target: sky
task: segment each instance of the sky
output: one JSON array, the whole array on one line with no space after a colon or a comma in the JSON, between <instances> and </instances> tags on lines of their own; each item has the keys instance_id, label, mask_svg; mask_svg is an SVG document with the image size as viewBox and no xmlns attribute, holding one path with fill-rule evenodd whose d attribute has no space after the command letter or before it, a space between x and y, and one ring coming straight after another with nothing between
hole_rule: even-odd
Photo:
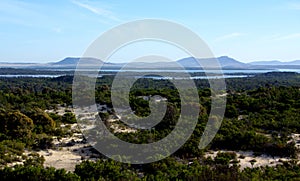
<instances>
[{"instance_id":1,"label":"sky","mask_svg":"<svg viewBox=\"0 0 300 181\"><path fill-rule=\"evenodd\" d=\"M215 56L230 56L242 62L273 60L287 61L300 60L300 1L290 0L254 0L250 1L242 0L228 0L224 1L216 0L205 1L197 0L182 1L166 0L154 0L148 1L128 0L124 1L110 0L97 1L93 0L53 0L49 1L29 0L25 1L11 0L0 0L0 62L34 62L38 63L55 62L68 57L78 57L82 56L91 43L104 32L123 23L148 18L169 20L181 24L196 33L204 40ZM169 48L169 53L175 53L176 49ZM133 53L129 48L126 55ZM146 43L145 48L150 45ZM135 52L138 46L134 48Z\"/></svg>"}]
</instances>

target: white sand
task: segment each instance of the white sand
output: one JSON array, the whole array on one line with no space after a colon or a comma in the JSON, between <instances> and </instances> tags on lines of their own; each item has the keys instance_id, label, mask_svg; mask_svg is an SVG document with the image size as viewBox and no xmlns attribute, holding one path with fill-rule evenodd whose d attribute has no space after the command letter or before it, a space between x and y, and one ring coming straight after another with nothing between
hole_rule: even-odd
<instances>
[{"instance_id":1,"label":"white sand","mask_svg":"<svg viewBox=\"0 0 300 181\"><path fill-rule=\"evenodd\" d=\"M210 151L205 154L206 159L208 157L215 158L218 152L235 152L237 155L237 160L239 161L238 165L240 165L240 169L242 170L247 167L252 167L251 163L249 162L252 160L256 160L256 161L253 165L253 167L270 166L275 166L279 164L282 164L283 161L287 161L291 160L290 158L278 157L274 157L274 158L271 156L263 154L259 156L254 156L252 151L237 151L239 152L231 151L226 151L223 150L219 151ZM239 157L242 155L244 158Z\"/></svg>"},{"instance_id":2,"label":"white sand","mask_svg":"<svg viewBox=\"0 0 300 181\"><path fill-rule=\"evenodd\" d=\"M50 166L54 167L58 169L63 168L69 171L74 171L76 164L79 164L81 161L86 159L91 160L95 160L96 155L90 152L90 148L88 144L82 143L83 137L81 133L77 124L71 124L71 131L75 132L72 137L67 138L63 138L58 141L55 137L53 142L56 146L56 149L43 150L38 152L38 154L43 155L45 159L44 167ZM253 167L268 166L275 166L282 163L282 161L288 161L292 159L288 158L273 157L266 155L254 156L252 151L239 151L236 152L237 156L237 160L239 161L240 169L243 169L247 167L252 167L250 161L254 159L257 161L253 165ZM120 124L120 120L119 116L109 120L110 125L115 133L122 132L136 132L136 129L131 128ZM72 109L59 106L57 110L46 110L46 112L54 112L60 115L64 115L65 110L72 111ZM300 134L291 134L292 139L289 141L296 141L296 147L300 148ZM82 115L81 119L88 120L93 120L96 113L87 113ZM219 151L210 151L205 153L205 157L210 157L215 158ZM83 124L80 130L88 130L93 128L93 124L89 125ZM22 164L22 162L17 162L10 165ZM68 143L73 143L68 146L65 145ZM68 125L60 125L64 127ZM228 151L221 151L222 152L230 152ZM242 155L244 158L239 157Z\"/></svg>"}]
</instances>

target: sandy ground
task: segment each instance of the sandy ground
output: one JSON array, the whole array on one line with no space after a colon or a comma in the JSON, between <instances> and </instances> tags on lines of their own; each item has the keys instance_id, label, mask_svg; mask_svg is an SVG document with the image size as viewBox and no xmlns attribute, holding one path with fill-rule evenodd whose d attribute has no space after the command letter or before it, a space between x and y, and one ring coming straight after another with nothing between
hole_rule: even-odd
<instances>
[{"instance_id":1,"label":"sandy ground","mask_svg":"<svg viewBox=\"0 0 300 181\"><path fill-rule=\"evenodd\" d=\"M54 144L57 149L42 150L38 152L38 154L44 156L45 160L44 166L51 166L59 169L63 168L69 171L74 171L76 164L78 164L84 160L95 160L98 156L97 154L92 152L91 148L88 144L84 142L82 133L79 131L87 131L90 129L94 128L93 121L97 113L80 113L80 120L86 121L88 124L71 124L71 130L77 132L72 135L72 137L67 138L63 138L58 140L54 137ZM122 132L135 132L136 130L117 123L120 121L118 115L116 117L109 119L110 126L114 131L115 133ZM58 109L54 110L46 110L46 112L51 113L55 113L61 115L65 114L67 112L65 111L72 112L74 111L70 108L67 108L59 106L58 105ZM68 125L62 124L61 127L64 127Z\"/></svg>"},{"instance_id":2,"label":"sandy ground","mask_svg":"<svg viewBox=\"0 0 300 181\"><path fill-rule=\"evenodd\" d=\"M54 150L40 151L37 153L43 156L44 156L45 160L44 166L47 167L54 167L58 169L64 168L65 169L68 171L74 171L75 167L75 165L80 163L81 161L81 156L76 154L69 150L65 149L62 150L58 151Z\"/></svg>"},{"instance_id":3,"label":"sandy ground","mask_svg":"<svg viewBox=\"0 0 300 181\"><path fill-rule=\"evenodd\" d=\"M89 159L92 155L93 157L93 153L90 151L91 147L85 142L81 133L73 133L72 137L58 139L54 137L54 141L53 142L55 146L55 149L42 150L37 152L40 155L44 156L45 160L44 165L46 167L52 167L59 168L57 169L63 168L69 171L74 171L75 167L75 165L80 163L82 160ZM72 124L70 129L78 131L79 132L77 124ZM64 126L66 125L61 125Z\"/></svg>"},{"instance_id":4,"label":"sandy ground","mask_svg":"<svg viewBox=\"0 0 300 181\"><path fill-rule=\"evenodd\" d=\"M291 158L283 157L274 157L264 154L263 154L259 156L255 156L253 152L251 151L237 151L239 152L232 151L228 151L220 150L220 152L235 152L237 155L237 160L239 161L240 169L243 169L247 167L252 167L251 163L249 162L252 160L256 160L256 161L253 165L254 169L255 167L268 166L275 166L279 164L281 164L283 163L281 162L293 160ZM291 134L291 140L287 141L289 142L293 141L296 143L295 145L299 150L300 146L300 134ZM216 156L219 151L210 151L206 153L205 152L205 157L209 157L213 158L216 157ZM299 164L300 160L299 162L300 155L299 154L297 160ZM267 136L272 136L270 135L264 135Z\"/></svg>"},{"instance_id":5,"label":"sandy ground","mask_svg":"<svg viewBox=\"0 0 300 181\"><path fill-rule=\"evenodd\" d=\"M253 165L254 169L255 167L268 166L275 166L279 164L282 164L283 161L287 161L291 160L290 158L278 157L274 157L274 158L271 156L263 154L259 156L255 156L252 151L239 151L234 153L238 154L237 155L238 165L240 165L240 169L242 170L247 167L252 167L251 163L249 162L252 160L256 160L256 161ZM208 157L215 158L218 152L235 152L233 151L226 151L223 150L219 151L210 151L205 154L205 157Z\"/></svg>"},{"instance_id":6,"label":"sandy ground","mask_svg":"<svg viewBox=\"0 0 300 181\"><path fill-rule=\"evenodd\" d=\"M44 157L45 161L44 166L48 167L49 166L54 167L59 169L63 168L69 171L74 171L76 164L78 164L84 160L96 160L98 155L92 152L91 148L88 144L84 142L83 137L81 133L77 124L72 124L71 129L75 131L72 137L64 138L58 140L54 138L55 149L43 150L36 152ZM241 170L247 167L252 167L250 160L256 159L256 161L253 165L253 167L268 166L275 166L278 164L282 164L282 161L287 161L291 159L287 158L273 157L266 155L254 156L252 151L240 151L236 152L240 167ZM116 132L135 132L136 130L116 123L120 121L118 116L113 118L109 120L112 129ZM73 111L69 108L60 107L56 110L46 110L46 112L53 112L62 115L67 111ZM289 141L295 141L298 148L300 148L300 134L292 134L292 140ZM205 157L216 157L218 151L210 151L205 153ZM82 118L86 120L92 120L95 114L83 114ZM94 126L84 125L84 128L81 127L81 130L87 130L92 128ZM11 166L17 164L22 164L22 162L11 163ZM227 151L221 151L222 152L229 152ZM61 125L63 127L67 125Z\"/></svg>"},{"instance_id":7,"label":"sandy ground","mask_svg":"<svg viewBox=\"0 0 300 181\"><path fill-rule=\"evenodd\" d=\"M52 166L58 168L64 168L70 171L74 170L76 164L80 163L84 159L88 159L91 157L92 153L88 151L88 148L85 148L89 145L79 143L82 141L82 135L78 134L70 138L63 138L59 143L56 139L55 145L60 145L60 150L56 150L40 151L39 154L44 156L46 161L45 162L45 166ZM240 151L236 152L240 167L241 170L247 167L275 166L278 164L282 164L282 161L287 161L291 159L288 158L273 157L266 155L255 156L252 151ZM123 125L117 124L120 120L120 117L116 116L108 120L111 126L115 133L120 132L135 132L136 130L129 127ZM292 140L289 141L295 141L298 148L300 148L300 134L292 134ZM71 111L69 108L59 107L55 112L63 116L66 110ZM215 158L218 152L218 151L210 151L205 154L205 157L210 157ZM95 114L83 114L82 118L86 120L92 120ZM68 147L62 146L71 141L73 139L77 144ZM250 162L252 160L257 160L252 166ZM72 129L77 129L76 124L72 125ZM54 110L48 110L48 112L54 112ZM89 129L89 126L83 129ZM222 152L229 152L227 151L221 151Z\"/></svg>"}]
</instances>

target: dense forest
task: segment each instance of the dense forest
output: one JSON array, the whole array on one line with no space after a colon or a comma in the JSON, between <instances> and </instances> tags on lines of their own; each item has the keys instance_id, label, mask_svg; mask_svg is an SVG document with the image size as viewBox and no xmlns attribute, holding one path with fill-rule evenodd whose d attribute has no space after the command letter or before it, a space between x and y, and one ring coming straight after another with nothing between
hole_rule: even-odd
<instances>
[{"instance_id":1,"label":"dense forest","mask_svg":"<svg viewBox=\"0 0 300 181\"><path fill-rule=\"evenodd\" d=\"M59 106L66 107L72 106L72 76L63 76L55 78L32 78L28 77L10 78L0 77L0 180L300 180L300 168L298 157L299 152L291 136L300 133L300 75L296 73L285 73L273 72L244 78L234 78L226 79L226 92L227 98L225 115L220 129L214 139L205 150L198 149L199 140L205 128L210 110L211 98L215 93L210 88L207 80L199 79L194 80L197 87L200 100L200 111L198 121L194 132L185 144L169 157L160 161L148 164L125 164L110 159L100 154L96 161L86 160L75 166L75 172L69 172L63 169L56 169L52 167L44 167L44 158L33 151L40 150L53 149L53 137L60 138L74 134L69 127L61 127L64 125L76 123L75 115L69 111L62 115L44 112L46 110L55 109ZM128 133L115 133L120 139L134 143L150 143L161 139L173 130L180 112L180 98L175 86L168 80L160 80L144 78L137 81L131 89L130 94L130 105L137 116L146 116L150 114L149 102L140 96L159 95L168 99L166 115L162 121L156 125L154 130L140 130ZM267 154L266 155L291 158L275 166L255 167L240 168L235 150L253 151L257 155ZM106 113L99 113L103 121L107 121L110 115L115 115L110 98L111 92L111 85L115 75L106 75L97 79L95 97L97 103L106 105L112 109ZM220 152L213 158L205 156L205 152L211 150L227 150L231 152ZM22 165L10 166L10 163L24 160ZM32 152L25 156L23 152ZM255 165L255 159L250 163Z\"/></svg>"}]
</instances>

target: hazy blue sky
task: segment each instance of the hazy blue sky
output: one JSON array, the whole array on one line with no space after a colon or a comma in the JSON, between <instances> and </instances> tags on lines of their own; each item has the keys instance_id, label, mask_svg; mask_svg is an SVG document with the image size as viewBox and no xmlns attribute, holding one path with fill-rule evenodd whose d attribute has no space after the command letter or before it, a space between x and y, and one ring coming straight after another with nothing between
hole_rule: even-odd
<instances>
[{"instance_id":1,"label":"hazy blue sky","mask_svg":"<svg viewBox=\"0 0 300 181\"><path fill-rule=\"evenodd\" d=\"M111 28L125 22L146 18L159 18L180 23L195 32L209 45L215 56L228 55L240 61L247 62L255 60L279 60L284 61L300 59L300 1L278 0L247 0L228 0L224 1L218 0L202 1L198 0L190 1L158 0L145 1L123 0L100 1L92 0L51 0L47 1L29 0L25 1L7 0L0 0L0 61L13 62L42 62L57 61L68 56L81 56L90 43L102 33Z\"/></svg>"}]
</instances>

